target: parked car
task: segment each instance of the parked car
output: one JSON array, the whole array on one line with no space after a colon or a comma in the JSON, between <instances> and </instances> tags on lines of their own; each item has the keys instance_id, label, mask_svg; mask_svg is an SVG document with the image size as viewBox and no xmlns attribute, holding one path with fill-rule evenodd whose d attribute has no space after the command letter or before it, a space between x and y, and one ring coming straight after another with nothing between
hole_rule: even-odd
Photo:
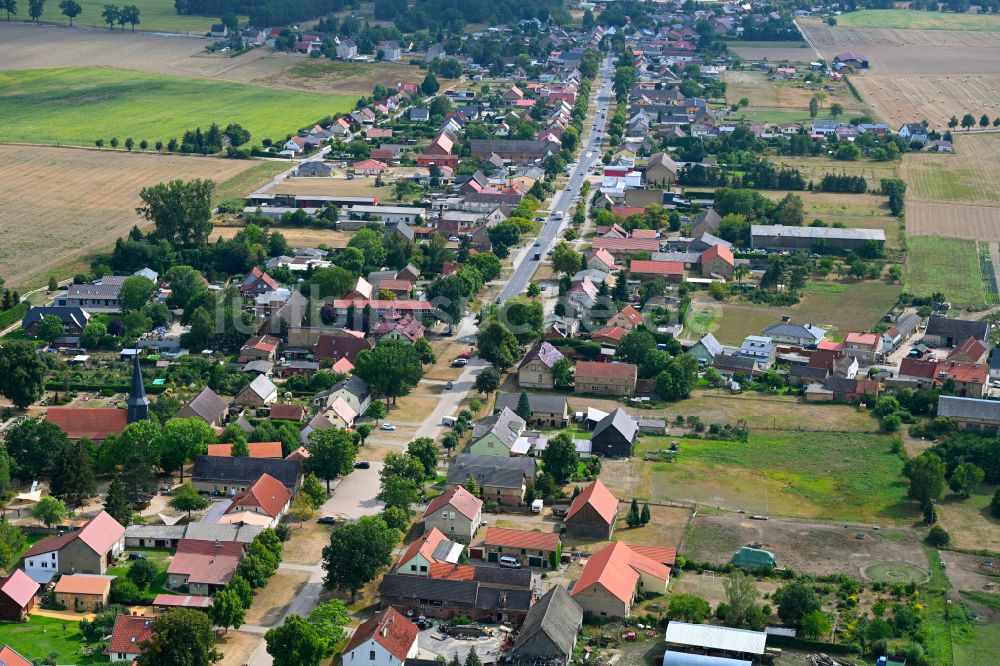
<instances>
[{"instance_id":1,"label":"parked car","mask_svg":"<svg viewBox=\"0 0 1000 666\"><path fill-rule=\"evenodd\" d=\"M325 516L318 519L317 522L318 524L329 525L336 525L336 518L327 516Z\"/></svg>"},{"instance_id":2,"label":"parked car","mask_svg":"<svg viewBox=\"0 0 1000 666\"><path fill-rule=\"evenodd\" d=\"M367 461L359 461L355 463L354 468L357 469L369 469L371 464Z\"/></svg>"},{"instance_id":3,"label":"parked car","mask_svg":"<svg viewBox=\"0 0 1000 666\"><path fill-rule=\"evenodd\" d=\"M448 241L453 242L460 242L460 238L456 236L452 236L448 238Z\"/></svg>"},{"instance_id":4,"label":"parked car","mask_svg":"<svg viewBox=\"0 0 1000 666\"><path fill-rule=\"evenodd\" d=\"M468 359L457 358L452 361L452 367L465 367L468 363Z\"/></svg>"},{"instance_id":5,"label":"parked car","mask_svg":"<svg viewBox=\"0 0 1000 666\"><path fill-rule=\"evenodd\" d=\"M446 390L449 390L453 389L453 382L449 381L448 381L445 387Z\"/></svg>"},{"instance_id":6,"label":"parked car","mask_svg":"<svg viewBox=\"0 0 1000 666\"><path fill-rule=\"evenodd\" d=\"M128 556L128 560L132 561L141 560L146 560L147 556L143 553L139 552L131 552Z\"/></svg>"},{"instance_id":7,"label":"parked car","mask_svg":"<svg viewBox=\"0 0 1000 666\"><path fill-rule=\"evenodd\" d=\"M397 428L393 425L389 423L384 423L380 426L380 430L385 431L395 431Z\"/></svg>"}]
</instances>

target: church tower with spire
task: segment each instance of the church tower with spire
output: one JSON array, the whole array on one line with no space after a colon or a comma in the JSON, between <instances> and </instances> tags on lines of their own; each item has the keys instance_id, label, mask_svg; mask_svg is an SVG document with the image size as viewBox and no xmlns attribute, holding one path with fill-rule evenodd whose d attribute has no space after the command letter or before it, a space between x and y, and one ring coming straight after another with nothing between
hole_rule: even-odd
<instances>
[{"instance_id":1,"label":"church tower with spire","mask_svg":"<svg viewBox=\"0 0 1000 666\"><path fill-rule=\"evenodd\" d=\"M133 358L133 368L131 388L129 396L127 400L127 420L129 424L150 418L149 411L150 402L146 396L142 375L140 370L138 353Z\"/></svg>"}]
</instances>

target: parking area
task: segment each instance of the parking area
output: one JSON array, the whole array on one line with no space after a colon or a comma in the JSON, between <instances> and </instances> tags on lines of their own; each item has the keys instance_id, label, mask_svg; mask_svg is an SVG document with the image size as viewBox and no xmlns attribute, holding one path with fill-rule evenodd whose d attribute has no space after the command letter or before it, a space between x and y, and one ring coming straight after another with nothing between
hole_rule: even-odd
<instances>
[{"instance_id":1,"label":"parking area","mask_svg":"<svg viewBox=\"0 0 1000 666\"><path fill-rule=\"evenodd\" d=\"M383 466L381 462L372 461L369 469L357 469L341 480L333 490L330 498L324 503L319 512L319 516L334 516L347 519L356 519L368 515L375 515L383 510L384 504L376 499L380 486L380 472Z\"/></svg>"},{"instance_id":2,"label":"parking area","mask_svg":"<svg viewBox=\"0 0 1000 666\"><path fill-rule=\"evenodd\" d=\"M455 655L463 664L471 650L475 648L477 654L483 663L490 663L498 660L502 634L497 630L495 636L476 639L462 639L446 636L439 630L435 621L435 627L418 632L418 658L429 659L434 659L440 656L450 661Z\"/></svg>"}]
</instances>

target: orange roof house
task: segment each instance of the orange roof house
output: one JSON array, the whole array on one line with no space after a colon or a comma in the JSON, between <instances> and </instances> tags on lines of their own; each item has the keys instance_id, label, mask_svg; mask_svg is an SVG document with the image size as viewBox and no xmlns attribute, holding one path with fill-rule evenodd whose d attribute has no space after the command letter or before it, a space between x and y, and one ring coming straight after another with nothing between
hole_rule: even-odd
<instances>
[{"instance_id":1,"label":"orange roof house","mask_svg":"<svg viewBox=\"0 0 1000 666\"><path fill-rule=\"evenodd\" d=\"M220 522L234 523L238 522L261 525L265 527L275 527L288 510L292 495L282 482L265 473L249 487L236 495Z\"/></svg>"},{"instance_id":2,"label":"orange roof house","mask_svg":"<svg viewBox=\"0 0 1000 666\"><path fill-rule=\"evenodd\" d=\"M572 502L565 518L566 530L567 535L579 538L610 539L613 533L614 527L618 512L619 501L599 479L589 484Z\"/></svg>"},{"instance_id":3,"label":"orange roof house","mask_svg":"<svg viewBox=\"0 0 1000 666\"><path fill-rule=\"evenodd\" d=\"M460 555L464 547L448 540L442 532L436 528L432 528L410 544L397 562L394 573L423 576L427 576L431 565L438 563L457 563Z\"/></svg>"},{"instance_id":4,"label":"orange roof house","mask_svg":"<svg viewBox=\"0 0 1000 666\"><path fill-rule=\"evenodd\" d=\"M638 592L665 594L670 575L670 567L636 551L623 542L613 542L590 557L580 577L574 585L571 594L584 611L597 617L622 618L629 616L632 605Z\"/></svg>"},{"instance_id":5,"label":"orange roof house","mask_svg":"<svg viewBox=\"0 0 1000 666\"><path fill-rule=\"evenodd\" d=\"M91 408L51 407L46 414L46 420L56 425L65 432L68 438L74 441L85 438L98 442L102 441L111 435L121 435L128 423L128 417L127 410L114 408Z\"/></svg>"},{"instance_id":6,"label":"orange roof house","mask_svg":"<svg viewBox=\"0 0 1000 666\"><path fill-rule=\"evenodd\" d=\"M153 618L140 615L136 616L126 615L117 615L109 644L104 653L109 655L112 661L131 661L137 659L143 652L141 646L152 638L152 626Z\"/></svg>"}]
</instances>

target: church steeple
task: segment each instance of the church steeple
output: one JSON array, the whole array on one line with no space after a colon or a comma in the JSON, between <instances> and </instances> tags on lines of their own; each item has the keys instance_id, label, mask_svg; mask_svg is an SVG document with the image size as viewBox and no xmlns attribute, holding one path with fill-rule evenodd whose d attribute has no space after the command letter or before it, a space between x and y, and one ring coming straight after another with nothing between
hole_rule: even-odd
<instances>
[{"instance_id":1,"label":"church steeple","mask_svg":"<svg viewBox=\"0 0 1000 666\"><path fill-rule=\"evenodd\" d=\"M149 420L149 401L145 393L144 384L139 364L139 357L137 352L133 358L133 368L131 389L127 402L127 419L128 423L132 423L143 420Z\"/></svg>"}]
</instances>

